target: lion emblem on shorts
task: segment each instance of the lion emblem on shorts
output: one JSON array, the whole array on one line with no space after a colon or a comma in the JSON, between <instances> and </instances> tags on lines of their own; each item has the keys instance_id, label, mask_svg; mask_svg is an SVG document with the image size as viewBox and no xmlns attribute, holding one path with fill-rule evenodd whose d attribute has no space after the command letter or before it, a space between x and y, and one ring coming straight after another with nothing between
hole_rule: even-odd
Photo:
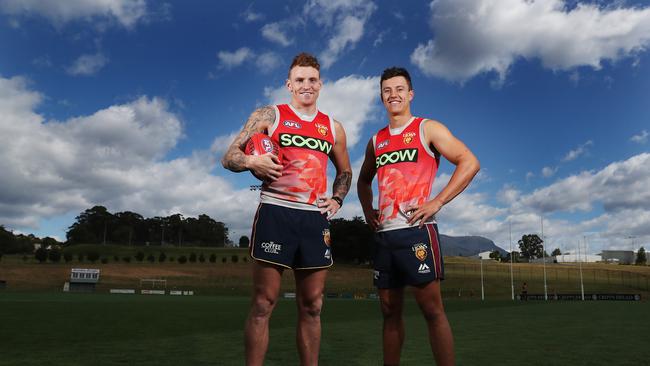
<instances>
[{"instance_id":1,"label":"lion emblem on shorts","mask_svg":"<svg viewBox=\"0 0 650 366\"><path fill-rule=\"evenodd\" d=\"M324 243L328 246L332 245L331 244L331 239L330 230L328 229L324 229L322 233L323 235Z\"/></svg>"},{"instance_id":2,"label":"lion emblem on shorts","mask_svg":"<svg viewBox=\"0 0 650 366\"><path fill-rule=\"evenodd\" d=\"M412 249L414 251L416 258L423 262L426 258L427 256L427 252L426 247L424 244L420 243L413 246Z\"/></svg>"}]
</instances>

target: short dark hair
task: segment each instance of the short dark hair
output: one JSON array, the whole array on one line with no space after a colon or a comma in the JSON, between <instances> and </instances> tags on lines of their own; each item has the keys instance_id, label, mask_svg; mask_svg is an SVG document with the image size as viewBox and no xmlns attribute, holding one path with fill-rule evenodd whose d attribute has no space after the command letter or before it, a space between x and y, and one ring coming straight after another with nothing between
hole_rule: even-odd
<instances>
[{"instance_id":1,"label":"short dark hair","mask_svg":"<svg viewBox=\"0 0 650 366\"><path fill-rule=\"evenodd\" d=\"M395 67L386 68L382 73L380 81L380 89L383 81L391 78L401 76L405 78L408 84L409 90L413 90L410 76L408 72L405 68L399 67Z\"/></svg>"},{"instance_id":2,"label":"short dark hair","mask_svg":"<svg viewBox=\"0 0 650 366\"><path fill-rule=\"evenodd\" d=\"M288 73L288 77L290 80L290 73L293 68L297 66L312 67L320 72L320 65L316 57L306 52L303 52L295 56L289 68Z\"/></svg>"}]
</instances>

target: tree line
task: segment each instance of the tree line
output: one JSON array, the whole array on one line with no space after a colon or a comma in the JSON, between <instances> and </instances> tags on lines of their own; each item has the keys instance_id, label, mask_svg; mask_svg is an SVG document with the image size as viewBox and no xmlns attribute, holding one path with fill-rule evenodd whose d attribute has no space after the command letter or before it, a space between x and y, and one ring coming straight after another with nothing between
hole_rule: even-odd
<instances>
[{"instance_id":1,"label":"tree line","mask_svg":"<svg viewBox=\"0 0 650 366\"><path fill-rule=\"evenodd\" d=\"M223 247L233 244L228 235L228 227L222 222L217 221L204 214L194 217L184 217L180 214L163 217L144 218L141 214L129 211L111 213L103 206L94 206L78 215L66 234L67 244L110 244L133 245L139 246L146 245L206 246L211 247Z\"/></svg>"}]
</instances>

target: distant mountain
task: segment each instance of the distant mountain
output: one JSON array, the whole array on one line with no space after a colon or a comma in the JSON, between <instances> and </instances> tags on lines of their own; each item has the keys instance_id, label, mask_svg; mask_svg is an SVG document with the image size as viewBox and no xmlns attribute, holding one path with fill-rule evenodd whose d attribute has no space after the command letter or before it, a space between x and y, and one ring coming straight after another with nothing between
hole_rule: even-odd
<instances>
[{"instance_id":1,"label":"distant mountain","mask_svg":"<svg viewBox=\"0 0 650 366\"><path fill-rule=\"evenodd\" d=\"M456 237L440 234L442 250L443 255L448 256L474 256L481 252L498 250L502 256L506 256L508 252L497 246L495 244L492 240L478 236L462 236Z\"/></svg>"}]
</instances>

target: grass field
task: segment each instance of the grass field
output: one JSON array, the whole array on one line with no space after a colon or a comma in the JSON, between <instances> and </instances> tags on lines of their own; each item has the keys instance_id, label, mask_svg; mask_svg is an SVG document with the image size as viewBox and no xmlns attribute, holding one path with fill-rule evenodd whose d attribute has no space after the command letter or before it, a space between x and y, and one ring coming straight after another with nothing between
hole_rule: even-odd
<instances>
[{"instance_id":1,"label":"grass field","mask_svg":"<svg viewBox=\"0 0 650 366\"><path fill-rule=\"evenodd\" d=\"M204 296L184 297L129 295L0 292L0 365L243 365L242 328L248 306L248 298L233 296ZM644 365L650 362L647 347L650 342L647 321L650 308L647 302L532 302L447 300L446 308L454 332L458 365ZM323 334L320 365L381 365L381 322L377 300L326 299L322 316ZM266 365L298 365L295 347L295 304L289 300L281 300L271 322L271 340ZM408 301L406 309L406 323L407 335L403 353L403 365L424 365L433 363L426 339L426 330L414 302Z\"/></svg>"}]
</instances>

